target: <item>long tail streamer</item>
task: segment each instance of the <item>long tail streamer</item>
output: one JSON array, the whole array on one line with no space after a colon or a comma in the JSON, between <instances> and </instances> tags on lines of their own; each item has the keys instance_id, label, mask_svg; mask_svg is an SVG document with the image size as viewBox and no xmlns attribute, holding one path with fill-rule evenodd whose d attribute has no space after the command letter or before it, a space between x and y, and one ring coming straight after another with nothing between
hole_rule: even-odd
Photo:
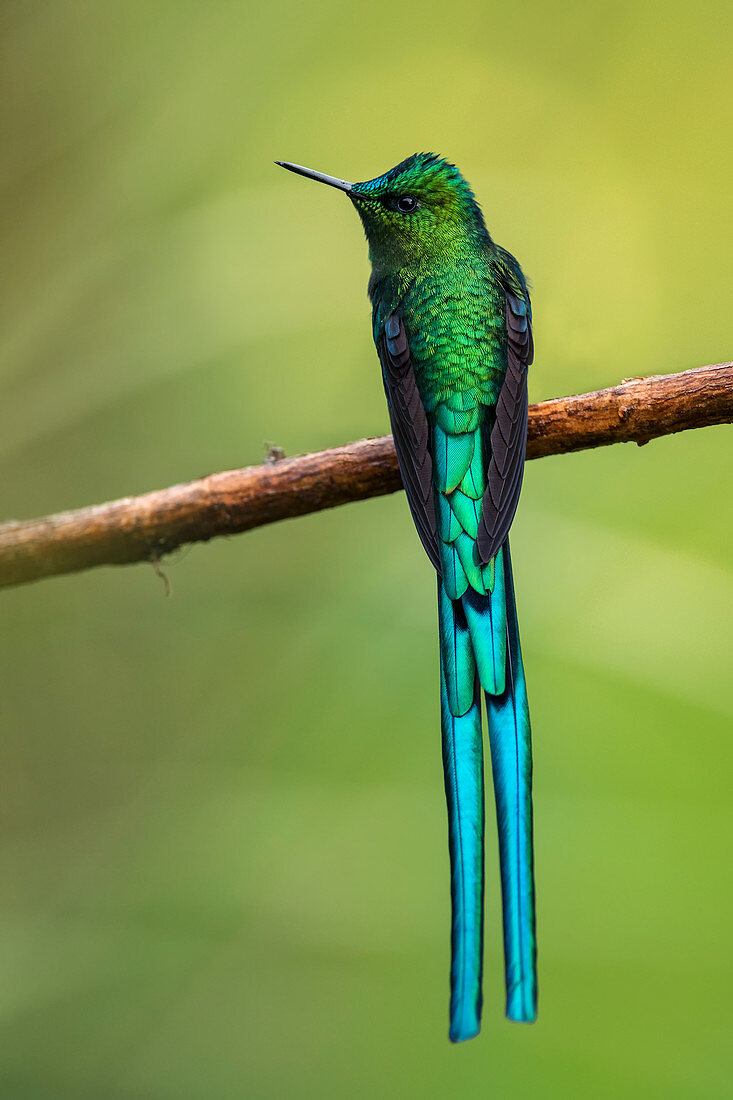
<instances>
[{"instance_id":1,"label":"long tail streamer","mask_svg":"<svg viewBox=\"0 0 733 1100\"><path fill-rule=\"evenodd\" d=\"M536 1017L536 956L532 840L531 771L531 739L526 689L519 638L508 541L496 557L494 592L484 597L470 590L460 599L449 599L439 578L439 618L441 665L441 704L445 784L448 807L452 897L452 942L450 1039L455 1042L473 1037L480 1029L483 943L484 837L484 783L480 699L480 687L485 690L498 825L503 904L507 1001L506 1014L510 1019L528 1022Z\"/></svg>"},{"instance_id":2,"label":"long tail streamer","mask_svg":"<svg viewBox=\"0 0 733 1100\"><path fill-rule=\"evenodd\" d=\"M536 947L531 786L532 780L531 732L526 686L518 628L514 587L508 540L496 558L504 557L507 652L505 691L499 695L486 694L487 710L498 829L502 887L507 1017L518 1022L533 1022L537 1012Z\"/></svg>"}]
</instances>

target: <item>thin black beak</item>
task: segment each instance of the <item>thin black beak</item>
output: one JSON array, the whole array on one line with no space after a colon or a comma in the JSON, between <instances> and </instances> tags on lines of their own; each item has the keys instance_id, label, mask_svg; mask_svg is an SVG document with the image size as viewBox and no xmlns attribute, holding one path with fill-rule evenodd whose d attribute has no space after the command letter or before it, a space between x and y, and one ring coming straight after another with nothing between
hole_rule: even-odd
<instances>
[{"instance_id":1,"label":"thin black beak","mask_svg":"<svg viewBox=\"0 0 733 1100\"><path fill-rule=\"evenodd\" d=\"M295 173L339 189L348 193L351 192L354 185L347 181L328 175L310 169L290 162L285 162L275 161L276 164L290 171Z\"/></svg>"}]
</instances>

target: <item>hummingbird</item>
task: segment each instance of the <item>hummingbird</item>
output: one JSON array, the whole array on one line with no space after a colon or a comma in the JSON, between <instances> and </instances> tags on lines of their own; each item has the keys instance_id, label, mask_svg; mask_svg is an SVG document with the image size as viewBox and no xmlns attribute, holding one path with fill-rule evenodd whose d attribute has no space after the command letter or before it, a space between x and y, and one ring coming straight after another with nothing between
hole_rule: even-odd
<instances>
[{"instance_id":1,"label":"hummingbird","mask_svg":"<svg viewBox=\"0 0 733 1100\"><path fill-rule=\"evenodd\" d=\"M498 831L502 898L507 1018L528 1023L536 1018L537 992L531 784L532 778L531 731L508 538L522 484L528 421L527 373L534 354L531 305L527 281L515 257L493 241L470 186L455 166L434 153L417 153L378 177L356 184L288 162L274 162L286 169L345 192L360 217L369 248L373 336L380 363L399 469L418 536L437 575L442 749L448 815L452 906L449 1038L456 1043L479 1033L482 1002L484 895L484 780L481 693L485 695Z\"/></svg>"}]
</instances>

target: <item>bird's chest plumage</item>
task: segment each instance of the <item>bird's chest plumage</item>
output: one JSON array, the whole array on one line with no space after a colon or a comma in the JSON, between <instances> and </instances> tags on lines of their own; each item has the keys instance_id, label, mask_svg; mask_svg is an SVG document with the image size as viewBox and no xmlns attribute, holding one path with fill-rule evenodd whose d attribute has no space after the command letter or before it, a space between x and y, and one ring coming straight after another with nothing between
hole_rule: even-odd
<instances>
[{"instance_id":1,"label":"bird's chest plumage","mask_svg":"<svg viewBox=\"0 0 733 1100\"><path fill-rule=\"evenodd\" d=\"M506 369L506 332L504 314L505 295L486 270L458 264L440 271L418 276L412 280L402 300L400 311L405 324L418 387L424 406L430 416L440 404L470 406L495 405Z\"/></svg>"}]
</instances>

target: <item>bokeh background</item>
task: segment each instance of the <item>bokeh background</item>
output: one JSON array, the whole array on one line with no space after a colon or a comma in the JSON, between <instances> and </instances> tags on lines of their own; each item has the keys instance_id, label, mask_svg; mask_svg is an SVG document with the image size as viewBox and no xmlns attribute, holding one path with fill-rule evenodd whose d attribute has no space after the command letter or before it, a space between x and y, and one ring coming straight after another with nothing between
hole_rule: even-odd
<instances>
[{"instance_id":1,"label":"bokeh background","mask_svg":"<svg viewBox=\"0 0 733 1100\"><path fill-rule=\"evenodd\" d=\"M513 541L534 726L541 1005L534 1028L504 1022L498 881L493 823L489 815L484 1028L479 1040L454 1049L447 1041L449 889L440 751L433 582L400 494L197 547L166 563L172 598L149 566L100 570L1 593L0 1093L9 1100L224 1100L231 1098L626 1097L703 1100L731 1096L732 839L730 435L722 428L529 464ZM638 374L676 370L731 358L731 5L722 3L480 3L210 3L4 0L1 23L0 515L18 519L129 494L261 460L268 440L292 454L386 431L385 405L370 334L365 243L348 201L272 166L282 157L350 178L367 179L421 148L455 159L476 188L494 236L518 255L533 282L538 356L530 378L532 400L589 389Z\"/></svg>"}]
</instances>

